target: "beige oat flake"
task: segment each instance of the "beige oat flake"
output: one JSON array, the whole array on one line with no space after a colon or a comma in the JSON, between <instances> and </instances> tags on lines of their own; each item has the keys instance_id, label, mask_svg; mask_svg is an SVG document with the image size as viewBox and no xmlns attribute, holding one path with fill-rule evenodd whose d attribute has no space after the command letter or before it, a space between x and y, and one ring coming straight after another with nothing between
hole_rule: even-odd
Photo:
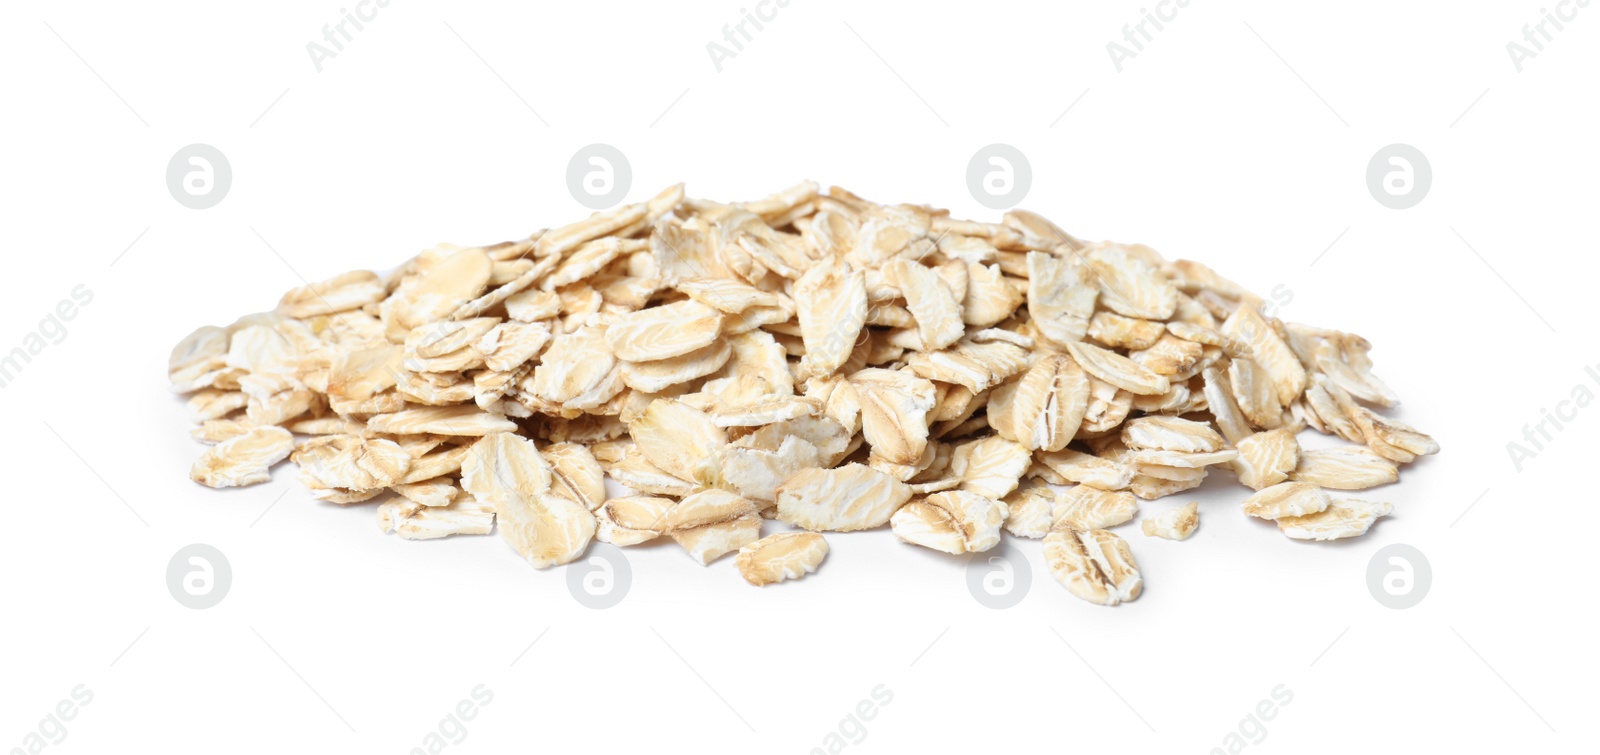
<instances>
[{"instance_id":1,"label":"beige oat flake","mask_svg":"<svg viewBox=\"0 0 1600 755\"><path fill-rule=\"evenodd\" d=\"M1153 517L1148 517L1141 521L1141 529L1145 535L1172 540L1186 540L1199 525L1198 502L1190 502L1184 506L1167 510Z\"/></svg>"},{"instance_id":2,"label":"beige oat flake","mask_svg":"<svg viewBox=\"0 0 1600 755\"><path fill-rule=\"evenodd\" d=\"M269 467L289 456L293 446L293 435L282 428L269 426L255 428L222 441L205 452L194 464L190 476L195 482L214 488L252 485L270 480Z\"/></svg>"},{"instance_id":3,"label":"beige oat flake","mask_svg":"<svg viewBox=\"0 0 1600 755\"><path fill-rule=\"evenodd\" d=\"M1342 490L1360 490L1399 481L1399 472L1396 464L1371 450L1356 445L1333 448L1309 450L1301 452L1297 465L1288 475L1289 479L1311 483L1324 488Z\"/></svg>"},{"instance_id":4,"label":"beige oat flake","mask_svg":"<svg viewBox=\"0 0 1600 755\"><path fill-rule=\"evenodd\" d=\"M774 534L741 547L735 564L746 581L753 585L762 586L780 581L797 579L814 572L825 558L829 549L822 535L809 532L790 532Z\"/></svg>"},{"instance_id":5,"label":"beige oat flake","mask_svg":"<svg viewBox=\"0 0 1600 755\"><path fill-rule=\"evenodd\" d=\"M888 522L890 518L911 497L911 491L904 483L869 467L852 463L830 470L814 469L801 471L780 486L776 492L778 518L788 524L815 531L848 531L875 528Z\"/></svg>"},{"instance_id":6,"label":"beige oat flake","mask_svg":"<svg viewBox=\"0 0 1600 755\"><path fill-rule=\"evenodd\" d=\"M988 550L1001 542L1000 528L1008 513L1005 504L978 494L964 491L947 491L930 495L926 498L908 503L895 512L891 520L892 529L899 538L907 542L956 555Z\"/></svg>"},{"instance_id":7,"label":"beige oat flake","mask_svg":"<svg viewBox=\"0 0 1600 755\"><path fill-rule=\"evenodd\" d=\"M1325 491L1313 484L1302 482L1284 482L1258 491L1243 502L1242 509L1248 515L1264 519L1275 520L1286 517L1298 517L1321 512L1329 506L1329 498Z\"/></svg>"},{"instance_id":8,"label":"beige oat flake","mask_svg":"<svg viewBox=\"0 0 1600 755\"><path fill-rule=\"evenodd\" d=\"M1278 518L1277 523L1281 531L1290 538L1301 540L1332 540L1359 536L1365 534L1377 519L1393 512L1392 504L1381 502L1370 502L1353 499L1333 499L1327 508L1320 512L1306 515Z\"/></svg>"},{"instance_id":9,"label":"beige oat flake","mask_svg":"<svg viewBox=\"0 0 1600 755\"><path fill-rule=\"evenodd\" d=\"M1112 606L1135 599L1142 593L1142 579L1127 542L1114 533L1104 530L1081 531L1063 528L1054 530L1044 538L1044 557L1051 574L1074 595L1091 603Z\"/></svg>"}]
</instances>

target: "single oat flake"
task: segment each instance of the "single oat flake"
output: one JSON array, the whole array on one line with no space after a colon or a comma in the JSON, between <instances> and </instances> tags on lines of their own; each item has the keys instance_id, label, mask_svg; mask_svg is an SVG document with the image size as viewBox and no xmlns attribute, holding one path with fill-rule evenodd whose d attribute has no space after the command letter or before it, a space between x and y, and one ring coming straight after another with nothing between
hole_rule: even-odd
<instances>
[{"instance_id":1,"label":"single oat flake","mask_svg":"<svg viewBox=\"0 0 1600 755\"><path fill-rule=\"evenodd\" d=\"M1187 539L1198 525L1198 504L1147 504L1206 485L1237 484L1243 514L1271 521L1290 539L1322 541L1362 536L1396 507L1337 494L1398 482L1402 466L1440 450L1437 441L1394 416L1400 397L1374 373L1371 342L1357 334L1283 321L1264 310L1264 300L1200 262L1167 259L1146 245L1079 239L1037 213L1014 209L995 222L968 221L930 205L882 203L806 180L767 196L727 202L690 198L679 183L651 197L497 244L439 244L374 270L343 271L286 292L273 309L193 331L168 353L167 378L201 445L189 476L209 488L268 483L273 466L288 458L313 500L372 508L380 529L407 541L498 533L514 555L540 569L581 560L594 539L622 548L666 541L709 568L734 568L754 586L801 578L815 571L830 549L820 533L886 528L933 559L956 559L1002 547L1005 538L1038 539L1050 571L1072 595L1105 606L1138 598L1144 584L1123 529L1145 512L1137 528L1152 538ZM1338 438L1341 446L1300 442L1307 431Z\"/></svg>"},{"instance_id":2,"label":"single oat flake","mask_svg":"<svg viewBox=\"0 0 1600 755\"><path fill-rule=\"evenodd\" d=\"M1153 517L1145 518L1141 523L1141 529L1145 535L1172 540L1183 540L1188 538L1199 525L1198 502L1191 502L1181 507L1165 511Z\"/></svg>"},{"instance_id":3,"label":"single oat flake","mask_svg":"<svg viewBox=\"0 0 1600 755\"><path fill-rule=\"evenodd\" d=\"M1044 540L1044 557L1051 574L1074 595L1092 603L1111 606L1136 599L1142 591L1142 580L1135 560L1125 540L1104 529L1085 531L1063 528L1054 530Z\"/></svg>"},{"instance_id":4,"label":"single oat flake","mask_svg":"<svg viewBox=\"0 0 1600 755\"><path fill-rule=\"evenodd\" d=\"M790 532L775 534L741 547L736 563L742 576L751 584L761 586L787 580L798 579L816 570L828 553L828 545L821 535L808 532Z\"/></svg>"},{"instance_id":5,"label":"single oat flake","mask_svg":"<svg viewBox=\"0 0 1600 755\"><path fill-rule=\"evenodd\" d=\"M1393 505L1382 502L1371 502L1353 499L1333 499L1327 508L1320 512L1301 516L1281 517L1277 521L1280 530L1288 537L1300 540L1330 540L1356 537L1365 534L1377 519L1393 512Z\"/></svg>"},{"instance_id":6,"label":"single oat flake","mask_svg":"<svg viewBox=\"0 0 1600 755\"><path fill-rule=\"evenodd\" d=\"M898 537L907 542L956 555L987 550L1001 542L1000 527L1007 514L1006 504L977 494L964 491L946 491L931 495L924 499L910 502L898 510L891 519L892 529Z\"/></svg>"}]
</instances>

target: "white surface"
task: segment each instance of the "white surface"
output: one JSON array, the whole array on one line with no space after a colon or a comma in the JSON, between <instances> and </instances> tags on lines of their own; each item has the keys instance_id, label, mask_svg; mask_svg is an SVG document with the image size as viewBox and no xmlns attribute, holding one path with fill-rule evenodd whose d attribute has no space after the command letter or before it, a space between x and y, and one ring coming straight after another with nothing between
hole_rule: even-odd
<instances>
[{"instance_id":1,"label":"white surface","mask_svg":"<svg viewBox=\"0 0 1600 755\"><path fill-rule=\"evenodd\" d=\"M988 2L974 8L795 0L718 74L705 51L741 3L391 4L317 74L304 47L338 16L338 3L9 6L0 12L7 259L0 348L8 350L79 283L95 298L1 395L9 463L0 601L6 608L0 747L15 748L80 683L94 693L49 751L407 752L480 683L494 695L448 752L646 748L714 752L811 752L880 684L893 694L848 752L971 751L994 746L1129 752L1211 751L1280 683L1294 695L1246 752L1564 751L1587 739L1595 673L1592 468L1600 409L1586 408L1519 474L1504 447L1571 392L1600 357L1593 330L1596 10L1584 10L1518 73L1504 48L1540 17L1538 3L1192 3L1118 74L1105 51L1142 5ZM168 348L194 327L270 307L287 288L357 267L386 267L436 241L492 242L583 216L562 177L570 154L596 140L618 146L632 159L634 200L679 179L698 197L752 199L806 176L881 200L924 202L995 220L966 193L964 166L978 146L1005 141L1029 155L1035 180L1025 204L1084 237L1147 242L1168 255L1199 259L1263 294L1286 285L1285 318L1358 332L1375 342L1377 370L1406 400L1399 416L1439 438L1444 454L1404 469L1402 484L1370 492L1398 508L1363 540L1328 546L1293 542L1233 511L1245 489L1215 483L1202 492L1202 527L1188 542L1155 541L1125 527L1148 584L1138 602L1108 610L1074 599L1050 579L1032 541L1033 589L1018 608L994 612L969 596L960 564L877 533L835 537L822 571L798 583L756 590L741 582L729 559L702 569L671 544L629 551L635 582L620 607L590 611L570 598L562 571L528 569L496 537L413 543L378 534L371 507L313 504L284 465L271 484L223 493L194 486L184 473L200 450L162 375ZM1380 207L1363 185L1367 159L1393 141L1419 146L1434 166L1432 194L1410 211ZM163 184L167 159L192 141L218 146L234 167L232 193L209 211L178 206ZM195 541L220 547L235 571L231 594L209 611L179 607L163 585L168 558ZM1433 564L1433 591L1412 610L1384 609L1365 588L1367 559L1391 542L1417 546Z\"/></svg>"}]
</instances>

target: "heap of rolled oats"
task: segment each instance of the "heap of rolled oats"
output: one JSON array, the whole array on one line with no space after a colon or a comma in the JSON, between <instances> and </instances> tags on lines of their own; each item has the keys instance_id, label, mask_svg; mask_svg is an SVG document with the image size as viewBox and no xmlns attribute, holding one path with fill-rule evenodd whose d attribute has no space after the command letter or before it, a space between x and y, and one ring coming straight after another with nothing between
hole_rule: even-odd
<instances>
[{"instance_id":1,"label":"heap of rolled oats","mask_svg":"<svg viewBox=\"0 0 1600 755\"><path fill-rule=\"evenodd\" d=\"M652 198L519 240L485 247L429 248L386 275L360 270L288 292L274 311L198 330L173 350L168 374L200 422L193 436L211 446L192 467L193 480L215 488L264 482L273 464L290 457L315 498L345 505L376 500L379 526L409 540L497 531L537 568L579 559L593 538L624 547L670 536L703 565L730 553L746 581L762 585L812 573L829 552L822 533L889 527L905 542L957 555L994 549L1004 536L1042 539L1048 568L1075 596L1108 606L1135 599L1143 585L1130 544L1109 529L1132 521L1145 502L1195 489L1215 468L1257 491L1241 502L1244 514L1273 521L1291 539L1327 540L1361 535L1392 507L1333 494L1395 482L1399 465L1439 450L1433 439L1376 412L1397 399L1370 371L1369 343L1358 336L1264 317L1259 298L1197 262L1166 260L1144 245L1080 242L1037 214L1013 210L998 224L957 220L929 206L877 204L808 182L754 202L727 204L685 198L680 184ZM1141 524L1148 536L1184 540L1198 525L1198 505L1153 511ZM1295 435L1307 426L1352 445L1302 452ZM799 530L761 536L769 518ZM631 494L610 497L606 475Z\"/></svg>"}]
</instances>

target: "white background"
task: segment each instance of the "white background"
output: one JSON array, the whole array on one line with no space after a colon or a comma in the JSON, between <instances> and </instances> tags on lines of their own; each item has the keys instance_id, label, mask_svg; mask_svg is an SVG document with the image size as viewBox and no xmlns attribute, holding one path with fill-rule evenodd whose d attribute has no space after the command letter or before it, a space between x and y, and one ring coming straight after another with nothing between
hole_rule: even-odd
<instances>
[{"instance_id":1,"label":"white background","mask_svg":"<svg viewBox=\"0 0 1600 755\"><path fill-rule=\"evenodd\" d=\"M317 73L305 48L340 17L338 2L9 5L0 12L7 266L0 306L0 349L10 351L79 283L95 298L0 395L6 422L0 747L14 748L79 683L94 693L49 752L408 752L480 683L494 698L447 753L645 748L702 752L811 752L880 684L894 695L846 752L968 751L1209 752L1280 683L1294 695L1245 752L1570 751L1593 738L1594 457L1600 409L1586 408L1518 473L1505 446L1571 393L1600 358L1594 333L1597 9L1585 9L1518 73L1505 49L1547 2L1289 4L1195 0L1117 73L1105 48L1141 17L1139 2L934 4L794 0L718 73L706 51L742 3L429 4L395 0ZM1035 175L1025 204L1082 237L1147 242L1170 257L1197 258L1263 294L1282 284L1294 296L1280 316L1368 336L1379 372L1406 400L1397 416L1439 438L1444 453L1403 469L1403 483L1369 492L1398 509L1363 539L1334 545L1292 542L1235 511L1246 491L1221 475L1201 492L1202 528L1187 542L1156 541L1125 528L1146 576L1144 596L1113 610L1078 601L1051 580L1032 541L1032 590L1017 608L991 611L969 596L961 562L896 542L887 531L829 538L834 551L816 576L755 590L725 560L702 569L672 544L628 550L634 583L619 607L591 611L570 597L563 570L533 571L495 537L412 543L378 533L372 507L313 503L285 464L270 484L219 493L186 479L196 454L182 402L164 387L167 350L194 327L273 307L283 290L357 267L385 268L438 241L495 242L584 216L563 179L567 158L591 141L616 145L632 161L634 201L681 179L695 196L747 200L808 177L880 200L924 202L992 221L965 187L966 162L981 145L1003 141L1025 152ZM230 594L209 611L178 606L163 583L168 558L197 541L222 549L235 572ZM1409 211L1380 207L1364 185L1368 158L1395 141L1419 147L1434 169L1430 194ZM164 185L168 158L195 141L218 147L233 165L232 191L212 210L180 207ZM1433 566L1433 587L1417 608L1389 610L1367 593L1367 560L1392 542L1417 546Z\"/></svg>"}]
</instances>

